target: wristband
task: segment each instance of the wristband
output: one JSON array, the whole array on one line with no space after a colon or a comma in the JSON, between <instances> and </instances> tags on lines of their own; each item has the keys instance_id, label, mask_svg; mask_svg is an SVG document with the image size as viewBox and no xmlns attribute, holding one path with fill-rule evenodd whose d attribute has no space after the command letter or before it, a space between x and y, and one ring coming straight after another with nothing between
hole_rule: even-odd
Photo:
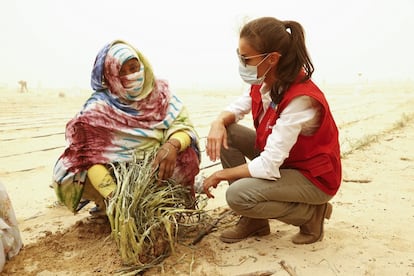
<instances>
[{"instance_id":1,"label":"wristband","mask_svg":"<svg viewBox=\"0 0 414 276\"><path fill-rule=\"evenodd\" d=\"M184 131L178 131L174 133L168 138L171 139L175 139L179 141L180 143L180 151L183 151L189 147L191 143L191 139L189 135Z\"/></svg>"},{"instance_id":2,"label":"wristband","mask_svg":"<svg viewBox=\"0 0 414 276\"><path fill-rule=\"evenodd\" d=\"M168 140L164 143L167 143L171 145L176 149L177 153L180 151L180 147L174 144L172 141Z\"/></svg>"}]
</instances>

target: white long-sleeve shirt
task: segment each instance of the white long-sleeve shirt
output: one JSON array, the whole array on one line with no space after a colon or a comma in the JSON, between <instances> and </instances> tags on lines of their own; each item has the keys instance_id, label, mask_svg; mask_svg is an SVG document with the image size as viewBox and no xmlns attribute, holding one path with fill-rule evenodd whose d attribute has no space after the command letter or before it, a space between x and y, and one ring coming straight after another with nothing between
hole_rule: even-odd
<instances>
[{"instance_id":1,"label":"white long-sleeve shirt","mask_svg":"<svg viewBox=\"0 0 414 276\"><path fill-rule=\"evenodd\" d=\"M320 112L320 106L318 102L310 97L305 95L294 98L282 112L273 127L272 132L268 137L264 150L259 156L251 161L248 165L249 172L253 177L274 180L280 177L280 167L288 156L290 151L297 140L299 134L306 135L310 135L315 132L319 126ZM250 95L250 88L241 96L228 106L225 110L235 114L236 122L240 120L251 111L252 102ZM271 103L270 90L263 85L261 89L263 108L262 117Z\"/></svg>"}]
</instances>

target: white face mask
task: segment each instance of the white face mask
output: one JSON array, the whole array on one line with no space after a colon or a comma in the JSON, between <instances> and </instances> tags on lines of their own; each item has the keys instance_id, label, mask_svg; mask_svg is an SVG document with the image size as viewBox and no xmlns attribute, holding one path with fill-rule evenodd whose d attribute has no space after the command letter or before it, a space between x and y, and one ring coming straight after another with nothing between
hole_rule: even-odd
<instances>
[{"instance_id":1,"label":"white face mask","mask_svg":"<svg viewBox=\"0 0 414 276\"><path fill-rule=\"evenodd\" d=\"M132 100L138 96L141 92L143 88L144 82L144 69L142 65L140 71L127 75L123 77L123 85L127 93L127 97L131 100Z\"/></svg>"},{"instance_id":2,"label":"white face mask","mask_svg":"<svg viewBox=\"0 0 414 276\"><path fill-rule=\"evenodd\" d=\"M259 78L257 77L258 73L258 66L269 56L266 56L261 62L254 66L252 65L244 65L241 63L239 63L239 73L241 78L247 83L253 85L261 85L263 82L267 74L270 70L272 66L269 67L262 77Z\"/></svg>"}]
</instances>

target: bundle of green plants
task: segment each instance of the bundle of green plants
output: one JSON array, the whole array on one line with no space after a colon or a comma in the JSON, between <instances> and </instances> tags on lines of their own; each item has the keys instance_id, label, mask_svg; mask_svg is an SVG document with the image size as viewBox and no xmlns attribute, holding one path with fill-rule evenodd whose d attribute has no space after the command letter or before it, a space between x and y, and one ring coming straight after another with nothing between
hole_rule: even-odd
<instances>
[{"instance_id":1,"label":"bundle of green plants","mask_svg":"<svg viewBox=\"0 0 414 276\"><path fill-rule=\"evenodd\" d=\"M174 251L174 247L180 232L187 231L186 228L193 227L202 222L204 209L190 193L187 187L171 179L166 181L158 181L157 174L152 167L152 162L155 156L155 150L147 153L140 159L135 157L133 162L114 164L113 171L117 184L117 189L107 204L107 212L112 232L112 236L116 242L123 262L126 266L133 267L134 273L159 264Z\"/></svg>"}]
</instances>

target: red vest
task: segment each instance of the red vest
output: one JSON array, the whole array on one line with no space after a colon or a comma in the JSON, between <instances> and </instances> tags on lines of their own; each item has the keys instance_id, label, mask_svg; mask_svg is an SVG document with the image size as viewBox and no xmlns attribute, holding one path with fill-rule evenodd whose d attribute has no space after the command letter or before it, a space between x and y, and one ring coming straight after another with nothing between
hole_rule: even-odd
<instances>
[{"instance_id":1,"label":"red vest","mask_svg":"<svg viewBox=\"0 0 414 276\"><path fill-rule=\"evenodd\" d=\"M263 111L262 102L259 85L252 85L250 95L252 99L252 113L257 136L256 137L256 148L263 150L267 139L281 113L285 108L294 98L302 95L306 95L311 97L318 101L323 107L320 128L311 136L307 136L299 135L297 141L289 153L289 155L280 168L283 169L297 169L316 186L328 195L335 195L340 186L342 173L341 169L340 150L338 136L338 130L327 102L323 94L319 89L312 81L309 80L303 83L295 83L287 90L281 102L276 107L272 102L259 123L259 117Z\"/></svg>"}]
</instances>

